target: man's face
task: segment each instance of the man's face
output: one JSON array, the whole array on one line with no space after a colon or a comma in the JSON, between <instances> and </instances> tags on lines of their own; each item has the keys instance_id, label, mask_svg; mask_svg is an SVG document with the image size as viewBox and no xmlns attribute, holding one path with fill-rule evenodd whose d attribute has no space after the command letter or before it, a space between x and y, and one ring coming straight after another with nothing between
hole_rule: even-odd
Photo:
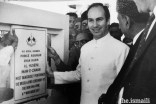
<instances>
[{"instance_id":1,"label":"man's face","mask_svg":"<svg viewBox=\"0 0 156 104\"><path fill-rule=\"evenodd\" d=\"M118 14L118 18L117 16L119 23L119 27L124 35L128 34L127 33L126 24L126 18L122 17L122 16L119 12Z\"/></svg>"},{"instance_id":2,"label":"man's face","mask_svg":"<svg viewBox=\"0 0 156 104\"><path fill-rule=\"evenodd\" d=\"M82 27L81 26L82 30L84 30L88 29L88 27L87 23L88 25L87 20L83 20L81 25Z\"/></svg>"},{"instance_id":3,"label":"man's face","mask_svg":"<svg viewBox=\"0 0 156 104\"><path fill-rule=\"evenodd\" d=\"M149 12L150 10L150 5L149 5L151 1L152 0L134 0L134 1L137 6L139 12Z\"/></svg>"},{"instance_id":4,"label":"man's face","mask_svg":"<svg viewBox=\"0 0 156 104\"><path fill-rule=\"evenodd\" d=\"M92 36L96 39L98 39L106 35L108 31L108 22L107 22L105 17L105 13L104 9L100 6L96 6L98 7L92 7L88 12L88 25L90 32L94 35Z\"/></svg>"},{"instance_id":5,"label":"man's face","mask_svg":"<svg viewBox=\"0 0 156 104\"><path fill-rule=\"evenodd\" d=\"M79 49L86 43L90 40L89 39L88 34L84 33L79 33L76 37L75 46Z\"/></svg>"},{"instance_id":6,"label":"man's face","mask_svg":"<svg viewBox=\"0 0 156 104\"><path fill-rule=\"evenodd\" d=\"M71 16L69 16L69 28L73 28L74 22L76 18L77 17Z\"/></svg>"},{"instance_id":7,"label":"man's face","mask_svg":"<svg viewBox=\"0 0 156 104\"><path fill-rule=\"evenodd\" d=\"M79 32L81 29L81 22L76 22L74 26L74 30L75 29Z\"/></svg>"}]
</instances>

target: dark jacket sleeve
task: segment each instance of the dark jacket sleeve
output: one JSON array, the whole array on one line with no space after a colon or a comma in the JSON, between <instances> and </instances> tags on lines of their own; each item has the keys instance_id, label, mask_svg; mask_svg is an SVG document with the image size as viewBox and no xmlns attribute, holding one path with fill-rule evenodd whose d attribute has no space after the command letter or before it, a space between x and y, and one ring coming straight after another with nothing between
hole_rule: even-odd
<instances>
[{"instance_id":1,"label":"dark jacket sleeve","mask_svg":"<svg viewBox=\"0 0 156 104\"><path fill-rule=\"evenodd\" d=\"M70 67L67 65L61 60L60 64L55 66L58 68L55 70L63 72L66 71L71 71Z\"/></svg>"}]
</instances>

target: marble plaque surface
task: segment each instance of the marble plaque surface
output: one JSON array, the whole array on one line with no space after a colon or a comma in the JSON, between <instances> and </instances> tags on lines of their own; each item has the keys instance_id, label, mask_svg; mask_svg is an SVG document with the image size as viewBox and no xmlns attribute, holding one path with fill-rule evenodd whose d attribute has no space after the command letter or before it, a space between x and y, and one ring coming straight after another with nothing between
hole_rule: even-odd
<instances>
[{"instance_id":1,"label":"marble plaque surface","mask_svg":"<svg viewBox=\"0 0 156 104\"><path fill-rule=\"evenodd\" d=\"M18 38L19 39L17 48L14 55L14 62L13 60L14 68L14 97L15 101L21 101L29 99L46 93L46 88L47 90L46 83L46 79L45 70L47 59L46 39L47 33L46 29L29 28L23 27L25 28L14 28L15 30L15 32Z\"/></svg>"}]
</instances>

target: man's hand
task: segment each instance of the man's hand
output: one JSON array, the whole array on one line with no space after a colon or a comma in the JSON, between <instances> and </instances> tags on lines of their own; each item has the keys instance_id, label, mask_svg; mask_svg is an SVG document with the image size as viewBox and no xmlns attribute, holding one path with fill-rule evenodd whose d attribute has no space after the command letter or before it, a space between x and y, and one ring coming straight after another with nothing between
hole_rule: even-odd
<instances>
[{"instance_id":1,"label":"man's hand","mask_svg":"<svg viewBox=\"0 0 156 104\"><path fill-rule=\"evenodd\" d=\"M48 46L47 45L48 51L48 56L52 58L57 66L58 65L59 65L61 60L58 54L57 53L52 47Z\"/></svg>"},{"instance_id":2,"label":"man's hand","mask_svg":"<svg viewBox=\"0 0 156 104\"><path fill-rule=\"evenodd\" d=\"M53 78L54 77L53 72L54 72L51 67L47 64L46 67L46 72L47 76Z\"/></svg>"}]
</instances>

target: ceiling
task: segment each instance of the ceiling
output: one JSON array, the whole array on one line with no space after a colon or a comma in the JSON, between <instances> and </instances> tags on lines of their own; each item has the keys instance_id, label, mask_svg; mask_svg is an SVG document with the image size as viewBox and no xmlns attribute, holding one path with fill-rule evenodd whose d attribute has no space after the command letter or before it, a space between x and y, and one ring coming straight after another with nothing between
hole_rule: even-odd
<instances>
[{"instance_id":1,"label":"ceiling","mask_svg":"<svg viewBox=\"0 0 156 104\"><path fill-rule=\"evenodd\" d=\"M78 15L79 17L88 7L88 6L92 4L92 3L99 2L107 5L108 4L110 8L109 7L111 14L111 19L112 17L111 21L117 21L116 16L117 16L116 9L116 0L0 0L0 1L5 2L6 2L19 5L25 6L33 8L40 9L44 10L58 13L62 14L66 14L68 12L76 12Z\"/></svg>"},{"instance_id":2,"label":"ceiling","mask_svg":"<svg viewBox=\"0 0 156 104\"><path fill-rule=\"evenodd\" d=\"M49 1L80 1L78 0L0 0L1 1L46 1L44 2Z\"/></svg>"}]
</instances>

